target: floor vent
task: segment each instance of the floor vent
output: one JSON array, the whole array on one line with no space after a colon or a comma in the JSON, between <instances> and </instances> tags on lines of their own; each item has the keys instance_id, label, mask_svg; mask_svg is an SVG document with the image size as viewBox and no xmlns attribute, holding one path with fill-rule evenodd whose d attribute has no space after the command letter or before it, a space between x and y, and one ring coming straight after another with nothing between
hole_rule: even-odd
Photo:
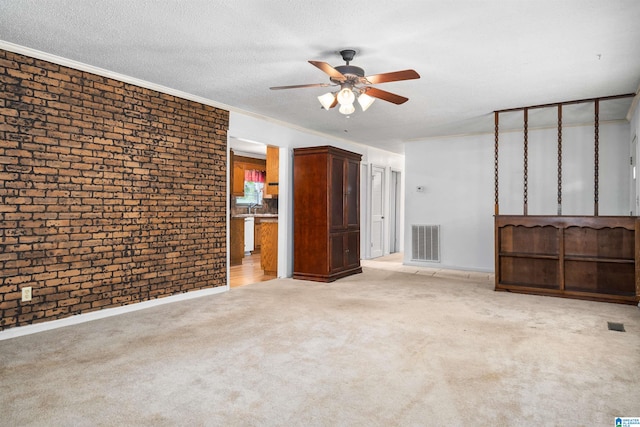
<instances>
[{"instance_id":1,"label":"floor vent","mask_svg":"<svg viewBox=\"0 0 640 427\"><path fill-rule=\"evenodd\" d=\"M440 225L412 225L412 260L419 261L423 261L440 262Z\"/></svg>"},{"instance_id":2,"label":"floor vent","mask_svg":"<svg viewBox=\"0 0 640 427\"><path fill-rule=\"evenodd\" d=\"M608 329L614 331L625 332L624 325L621 323L608 322Z\"/></svg>"}]
</instances>

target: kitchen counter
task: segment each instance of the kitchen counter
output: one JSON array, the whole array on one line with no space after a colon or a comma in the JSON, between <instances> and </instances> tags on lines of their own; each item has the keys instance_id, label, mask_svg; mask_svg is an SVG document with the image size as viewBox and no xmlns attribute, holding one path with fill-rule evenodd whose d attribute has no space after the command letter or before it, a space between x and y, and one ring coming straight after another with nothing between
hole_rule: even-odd
<instances>
[{"instance_id":1,"label":"kitchen counter","mask_svg":"<svg viewBox=\"0 0 640 427\"><path fill-rule=\"evenodd\" d=\"M264 218L260 218L260 223L276 223L278 222L278 218L276 217L262 217Z\"/></svg>"}]
</instances>

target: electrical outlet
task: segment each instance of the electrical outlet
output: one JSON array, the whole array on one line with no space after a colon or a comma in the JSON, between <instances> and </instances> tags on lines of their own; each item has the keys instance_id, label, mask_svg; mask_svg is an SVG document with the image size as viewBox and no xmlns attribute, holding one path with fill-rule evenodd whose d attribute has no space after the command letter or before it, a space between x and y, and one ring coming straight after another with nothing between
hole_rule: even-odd
<instances>
[{"instance_id":1,"label":"electrical outlet","mask_svg":"<svg viewBox=\"0 0 640 427\"><path fill-rule=\"evenodd\" d=\"M25 302L31 301L32 297L32 287L25 287L23 288L22 289L22 301Z\"/></svg>"}]
</instances>

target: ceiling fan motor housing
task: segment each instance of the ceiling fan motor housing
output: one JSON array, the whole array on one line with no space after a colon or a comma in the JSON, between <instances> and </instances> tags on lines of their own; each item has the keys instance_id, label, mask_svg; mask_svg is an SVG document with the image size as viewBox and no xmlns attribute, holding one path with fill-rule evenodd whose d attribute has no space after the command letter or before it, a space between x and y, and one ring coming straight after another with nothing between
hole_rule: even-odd
<instances>
[{"instance_id":1,"label":"ceiling fan motor housing","mask_svg":"<svg viewBox=\"0 0 640 427\"><path fill-rule=\"evenodd\" d=\"M365 76L364 70L360 67L348 65L342 65L334 67L334 68L347 78L347 82L351 82L353 84L357 83L358 79ZM337 79L330 78L331 81L338 84L343 83L345 82Z\"/></svg>"}]
</instances>

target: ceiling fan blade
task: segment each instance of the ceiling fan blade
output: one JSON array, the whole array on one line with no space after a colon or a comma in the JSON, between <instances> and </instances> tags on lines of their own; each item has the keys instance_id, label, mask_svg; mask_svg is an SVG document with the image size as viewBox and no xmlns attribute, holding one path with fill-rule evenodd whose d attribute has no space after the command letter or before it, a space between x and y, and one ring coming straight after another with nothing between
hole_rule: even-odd
<instances>
[{"instance_id":1,"label":"ceiling fan blade","mask_svg":"<svg viewBox=\"0 0 640 427\"><path fill-rule=\"evenodd\" d=\"M420 75L414 70L408 69L410 70L405 70L393 72L378 74L364 77L366 84L376 84L404 80L419 79Z\"/></svg>"},{"instance_id":2,"label":"ceiling fan blade","mask_svg":"<svg viewBox=\"0 0 640 427\"><path fill-rule=\"evenodd\" d=\"M332 66L325 62L317 61L307 61L318 68L327 74L332 78L341 82L346 80L346 77Z\"/></svg>"},{"instance_id":3,"label":"ceiling fan blade","mask_svg":"<svg viewBox=\"0 0 640 427\"><path fill-rule=\"evenodd\" d=\"M294 85L286 86L270 87L271 90L291 89L300 88L317 87L321 87L336 86L328 83L319 83L317 84L310 84Z\"/></svg>"},{"instance_id":4,"label":"ceiling fan blade","mask_svg":"<svg viewBox=\"0 0 640 427\"><path fill-rule=\"evenodd\" d=\"M365 88L364 93L372 97L380 99L399 105L405 103L408 99L408 98L398 95L372 87Z\"/></svg>"}]
</instances>

